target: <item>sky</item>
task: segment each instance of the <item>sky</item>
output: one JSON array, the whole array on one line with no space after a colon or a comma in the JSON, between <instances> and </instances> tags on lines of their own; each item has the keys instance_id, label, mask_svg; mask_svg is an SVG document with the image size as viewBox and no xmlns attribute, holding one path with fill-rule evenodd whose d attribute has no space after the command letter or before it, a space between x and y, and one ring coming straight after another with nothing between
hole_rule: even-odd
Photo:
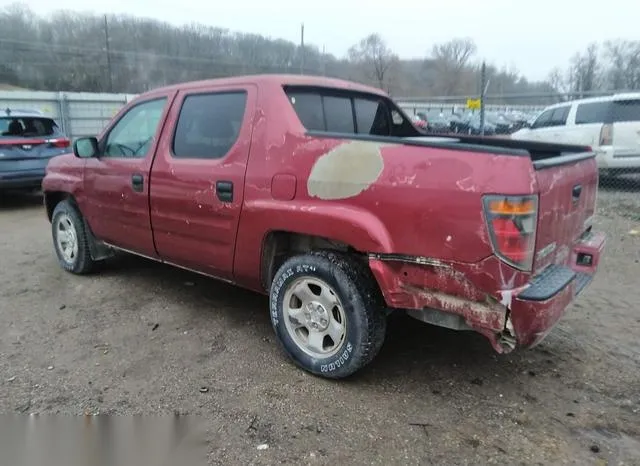
<instances>
[{"instance_id":1,"label":"sky","mask_svg":"<svg viewBox=\"0 0 640 466\"><path fill-rule=\"evenodd\" d=\"M572 55L594 41L601 42L616 38L640 40L638 21L640 14L640 0L610 0L590 3L583 0L409 0L324 0L311 3L291 0L245 0L239 1L217 0L23 0L35 13L45 15L59 9L99 13L123 13L136 16L149 17L179 25L196 22L240 32L250 32L300 42L300 24L304 23L305 41L338 56L343 56L349 47L373 31L379 33L394 52L403 58L420 58L428 55L433 45L457 37L471 37L479 47L477 57L500 67L515 68L530 80L544 80L555 66L565 68ZM7 6L15 1L0 0L0 6Z\"/></svg>"}]
</instances>

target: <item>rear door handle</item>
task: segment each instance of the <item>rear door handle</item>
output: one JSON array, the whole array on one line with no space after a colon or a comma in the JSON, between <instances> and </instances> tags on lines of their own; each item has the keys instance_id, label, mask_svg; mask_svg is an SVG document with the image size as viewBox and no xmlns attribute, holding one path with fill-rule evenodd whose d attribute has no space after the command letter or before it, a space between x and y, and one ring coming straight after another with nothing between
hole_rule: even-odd
<instances>
[{"instance_id":1,"label":"rear door handle","mask_svg":"<svg viewBox=\"0 0 640 466\"><path fill-rule=\"evenodd\" d=\"M233 202L233 183L229 181L216 181L216 193L219 200L223 202Z\"/></svg>"},{"instance_id":2,"label":"rear door handle","mask_svg":"<svg viewBox=\"0 0 640 466\"><path fill-rule=\"evenodd\" d=\"M132 181L132 187L134 191L138 192L142 192L144 188L144 179L142 175L140 174L134 174L133 173L131 183Z\"/></svg>"}]
</instances>

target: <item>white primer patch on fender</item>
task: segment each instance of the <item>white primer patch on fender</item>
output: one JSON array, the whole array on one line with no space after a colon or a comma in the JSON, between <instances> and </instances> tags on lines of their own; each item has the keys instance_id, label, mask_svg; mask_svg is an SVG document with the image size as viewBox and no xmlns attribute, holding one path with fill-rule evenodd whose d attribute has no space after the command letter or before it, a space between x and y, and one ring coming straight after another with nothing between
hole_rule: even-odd
<instances>
[{"instance_id":1,"label":"white primer patch on fender","mask_svg":"<svg viewBox=\"0 0 640 466\"><path fill-rule=\"evenodd\" d=\"M382 172L384 164L380 148L394 144L389 144L366 141L351 141L340 145L318 158L313 166L307 182L307 189L310 196L325 200L346 199L357 195L364 191L376 181Z\"/></svg>"}]
</instances>

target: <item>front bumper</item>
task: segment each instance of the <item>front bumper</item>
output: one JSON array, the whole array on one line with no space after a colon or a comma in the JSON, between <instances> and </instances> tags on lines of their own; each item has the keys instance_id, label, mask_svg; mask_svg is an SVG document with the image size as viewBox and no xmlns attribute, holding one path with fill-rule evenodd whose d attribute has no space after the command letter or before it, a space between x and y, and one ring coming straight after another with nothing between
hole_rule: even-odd
<instances>
[{"instance_id":1,"label":"front bumper","mask_svg":"<svg viewBox=\"0 0 640 466\"><path fill-rule=\"evenodd\" d=\"M389 308L420 312L433 311L459 316L465 325L487 337L498 352L508 352L516 346L527 348L537 345L552 329L575 298L588 286L596 272L605 243L605 236L601 233L595 233L573 246L570 264L550 266L534 277L510 268L493 256L477 264L444 264L435 260L417 261L413 263L390 256L370 255L369 264ZM585 257L590 257L590 262L585 262Z\"/></svg>"}]
</instances>

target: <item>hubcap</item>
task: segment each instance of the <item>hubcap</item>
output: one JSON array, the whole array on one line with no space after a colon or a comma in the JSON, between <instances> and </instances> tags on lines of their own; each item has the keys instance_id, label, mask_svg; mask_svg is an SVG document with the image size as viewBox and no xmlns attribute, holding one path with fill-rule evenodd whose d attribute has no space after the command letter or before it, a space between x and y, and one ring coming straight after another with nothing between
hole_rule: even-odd
<instances>
[{"instance_id":1,"label":"hubcap","mask_svg":"<svg viewBox=\"0 0 640 466\"><path fill-rule=\"evenodd\" d=\"M76 230L69 216L63 213L58 219L55 226L56 230L56 240L57 248L65 261L71 263L74 261L78 253L78 243Z\"/></svg>"},{"instance_id":2,"label":"hubcap","mask_svg":"<svg viewBox=\"0 0 640 466\"><path fill-rule=\"evenodd\" d=\"M298 347L310 356L317 358L326 358L336 353L340 348L346 334L346 321L343 307L337 295L329 285L320 279L309 277L301 277L294 281L287 290L284 297L285 326L289 334Z\"/></svg>"}]
</instances>

